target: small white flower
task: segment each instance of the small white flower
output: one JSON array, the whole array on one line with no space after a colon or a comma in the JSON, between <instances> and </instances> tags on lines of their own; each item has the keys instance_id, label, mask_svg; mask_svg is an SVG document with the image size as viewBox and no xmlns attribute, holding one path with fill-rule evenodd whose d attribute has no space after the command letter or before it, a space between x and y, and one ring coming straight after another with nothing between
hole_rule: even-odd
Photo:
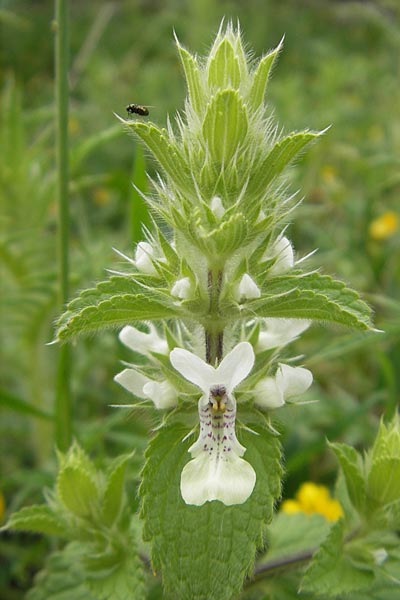
<instances>
[{"instance_id":1,"label":"small white flower","mask_svg":"<svg viewBox=\"0 0 400 600\"><path fill-rule=\"evenodd\" d=\"M152 246L147 242L139 242L136 248L135 257L135 265L138 270L143 273L150 275L158 275L157 271L154 266L153 260L154 256L154 250Z\"/></svg>"},{"instance_id":2,"label":"small white flower","mask_svg":"<svg viewBox=\"0 0 400 600\"><path fill-rule=\"evenodd\" d=\"M149 380L149 382L144 385L143 390L144 395L151 399L157 409L166 409L175 407L177 404L177 391L169 381L158 382Z\"/></svg>"},{"instance_id":3,"label":"small white flower","mask_svg":"<svg viewBox=\"0 0 400 600\"><path fill-rule=\"evenodd\" d=\"M198 439L189 449L193 459L186 464L182 471L180 488L183 499L188 504L200 506L208 501L219 500L226 505L243 504L252 493L256 480L256 475L252 466L241 458L246 450L237 440L235 431L236 401L232 393L235 388L250 372L254 363L254 353L251 345L246 341L237 345L222 361L216 369L189 351L177 348L170 353L171 364L181 375L201 389L203 394L198 403L200 423L200 431Z\"/></svg>"},{"instance_id":4,"label":"small white flower","mask_svg":"<svg viewBox=\"0 0 400 600\"><path fill-rule=\"evenodd\" d=\"M220 221L225 213L225 209L219 196L214 196L211 201L211 209L215 216Z\"/></svg>"},{"instance_id":5,"label":"small white flower","mask_svg":"<svg viewBox=\"0 0 400 600\"><path fill-rule=\"evenodd\" d=\"M233 294L235 299L239 302L239 301L255 299L259 298L261 295L260 289L252 278L246 272L240 280L240 281L235 288Z\"/></svg>"},{"instance_id":6,"label":"small white flower","mask_svg":"<svg viewBox=\"0 0 400 600\"><path fill-rule=\"evenodd\" d=\"M157 409L164 409L171 408L177 405L177 390L168 381L160 382L153 381L133 368L127 368L115 376L114 380L131 393L137 397L143 399L150 398Z\"/></svg>"},{"instance_id":7,"label":"small white flower","mask_svg":"<svg viewBox=\"0 0 400 600\"><path fill-rule=\"evenodd\" d=\"M189 277L184 277L177 280L173 286L171 290L171 295L172 295L181 299L184 300L190 299L192 296L192 285L191 281Z\"/></svg>"},{"instance_id":8,"label":"small white flower","mask_svg":"<svg viewBox=\"0 0 400 600\"><path fill-rule=\"evenodd\" d=\"M261 352L268 349L282 347L288 344L294 340L311 325L311 321L298 319L270 318L263 319L263 321L267 328L266 331L262 330L260 332L256 347L256 352Z\"/></svg>"},{"instance_id":9,"label":"small white flower","mask_svg":"<svg viewBox=\"0 0 400 600\"><path fill-rule=\"evenodd\" d=\"M388 557L388 553L385 548L382 547L372 551L372 557L373 555L374 562L377 566L381 566L386 560Z\"/></svg>"},{"instance_id":10,"label":"small white flower","mask_svg":"<svg viewBox=\"0 0 400 600\"><path fill-rule=\"evenodd\" d=\"M287 237L281 237L276 240L273 246L263 257L264 260L269 259L276 259L269 271L269 276L278 276L290 270L294 265L294 252L291 243Z\"/></svg>"},{"instance_id":11,"label":"small white flower","mask_svg":"<svg viewBox=\"0 0 400 600\"><path fill-rule=\"evenodd\" d=\"M300 367L293 367L280 363L278 369L274 377L267 377L260 380L255 386L254 391L255 404L262 408L272 409L280 407L284 405L286 400L303 393L311 386L313 378L312 373L307 369Z\"/></svg>"},{"instance_id":12,"label":"small white flower","mask_svg":"<svg viewBox=\"0 0 400 600\"><path fill-rule=\"evenodd\" d=\"M155 352L161 354L167 354L169 350L167 341L158 334L157 330L153 324L149 324L149 333L145 333L132 326L126 326L120 331L119 338L122 343L130 349L137 353L151 357L151 352Z\"/></svg>"}]
</instances>

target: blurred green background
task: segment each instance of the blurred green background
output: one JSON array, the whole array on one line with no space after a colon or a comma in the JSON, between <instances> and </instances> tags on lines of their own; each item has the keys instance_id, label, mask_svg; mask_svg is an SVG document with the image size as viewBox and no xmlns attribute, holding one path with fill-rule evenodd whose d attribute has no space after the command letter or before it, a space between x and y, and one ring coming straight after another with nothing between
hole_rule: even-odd
<instances>
[{"instance_id":1,"label":"blurred green background","mask_svg":"<svg viewBox=\"0 0 400 600\"><path fill-rule=\"evenodd\" d=\"M400 353L400 5L397 0L358 1L332 0L125 0L110 2L82 0L70 2L71 87L69 128L71 151L71 287L74 292L106 277L105 268L115 268L118 261L112 246L130 255L141 236L140 222L149 223L146 212L131 182L146 190L145 170L152 172L154 167L134 141L126 136L113 113L124 115L126 103L134 102L150 106L151 119L162 125L185 105L183 79L173 40L173 29L184 46L201 55L207 51L222 17L240 21L245 40L257 56L277 45L285 33L285 45L268 90L269 104L283 130L332 127L317 145L291 168L292 188L305 197L287 234L293 239L298 258L318 248L308 265L339 277L360 290L376 311L376 326L385 333L358 334L330 327L313 326L292 349L314 373L315 383L308 398L320 402L280 412L287 465L285 495L290 497L304 479L333 485L336 466L324 440L342 440L363 449L373 439L380 415L392 416L399 398ZM0 4L0 224L1 346L0 377L1 511L6 515L25 504L42 501L43 488L52 484L56 467L52 419L57 348L44 345L52 339L53 321L62 308L57 302L55 179L52 2L4 0ZM111 380L120 368L118 360L130 360L114 332L79 341L73 349L72 385L74 434L100 467L116 454L137 448L130 486L133 499L146 443L155 419L148 411L129 417L108 407L128 400L126 393ZM1 537L0 598L21 599L54 543L39 536L7 534Z\"/></svg>"}]
</instances>

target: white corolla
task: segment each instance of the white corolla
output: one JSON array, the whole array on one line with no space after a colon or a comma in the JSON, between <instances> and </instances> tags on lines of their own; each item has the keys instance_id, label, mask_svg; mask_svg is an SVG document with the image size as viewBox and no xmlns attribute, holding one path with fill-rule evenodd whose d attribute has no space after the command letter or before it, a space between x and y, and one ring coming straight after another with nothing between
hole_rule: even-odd
<instances>
[{"instance_id":1,"label":"white corolla","mask_svg":"<svg viewBox=\"0 0 400 600\"><path fill-rule=\"evenodd\" d=\"M199 388L203 393L198 403L200 423L200 432L197 441L188 449L193 458L184 467L181 476L181 493L185 503L199 506L208 501L219 500L226 505L243 504L253 492L256 480L256 474L252 466L242 458L246 450L237 440L235 431L236 403L233 392L240 382L247 377L254 365L254 350L249 342L241 342L225 357L216 369L194 354L184 349L176 348L170 353L171 364L182 376Z\"/></svg>"}]
</instances>

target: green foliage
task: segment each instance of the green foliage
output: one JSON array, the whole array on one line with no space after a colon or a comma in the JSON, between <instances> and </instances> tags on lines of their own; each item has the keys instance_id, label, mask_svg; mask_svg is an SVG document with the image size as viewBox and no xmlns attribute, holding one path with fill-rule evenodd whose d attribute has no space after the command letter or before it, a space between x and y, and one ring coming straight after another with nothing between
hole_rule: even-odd
<instances>
[{"instance_id":1,"label":"green foliage","mask_svg":"<svg viewBox=\"0 0 400 600\"><path fill-rule=\"evenodd\" d=\"M54 535L58 535L62 536L66 534L67 530L67 526L59 516L54 513L51 508L45 505L38 505L25 507L11 516L6 527L12 529Z\"/></svg>"},{"instance_id":2,"label":"green foliage","mask_svg":"<svg viewBox=\"0 0 400 600\"><path fill-rule=\"evenodd\" d=\"M346 287L344 283L333 279L328 276L317 273L282 276L275 279L270 279L265 285L266 296L254 301L249 307L248 311L254 313L261 317L300 318L311 318L317 320L330 321L347 326L363 329L367 329L371 327L370 315L371 311L367 304L361 300L356 292Z\"/></svg>"},{"instance_id":3,"label":"green foliage","mask_svg":"<svg viewBox=\"0 0 400 600\"><path fill-rule=\"evenodd\" d=\"M305 514L301 512L290 514L279 512L274 518L267 530L268 547L265 556L266 561L278 559L284 560L297 553L304 552L310 553L322 543L327 536L331 525L324 516L317 514Z\"/></svg>"},{"instance_id":4,"label":"green foliage","mask_svg":"<svg viewBox=\"0 0 400 600\"><path fill-rule=\"evenodd\" d=\"M242 5L223 6L210 2L167 3L160 11L135 3L120 9L83 2L79 7L79 19L72 4L74 23L71 41L71 155L73 160L71 250L73 288L82 289L101 276L103 267L110 266L111 245L125 250L132 240L143 239L137 218L134 235L125 236L132 219L127 219L126 200L132 198L131 174L138 152L123 140L113 143L117 132L112 116L131 101L149 103L151 118L159 124L181 107L181 82L169 37L173 26L183 42L200 50L223 13L235 21L238 16L258 51L264 51L266 39L276 43L285 31L287 41L278 76L268 88L268 105L287 128L334 126L308 156L297 160L291 174L305 198L294 221L291 214L278 223L271 239L289 222L297 257L319 248L308 269L321 267L356 285L375 308L378 325L385 333L332 333L332 328L312 327L294 349L319 376L307 398L320 402L280 412L284 434L287 495L306 477L332 483L333 469L325 448L325 437L364 449L370 444L378 414L394 414L398 400L399 310L392 298L399 297L400 268L398 234L376 241L369 232L373 219L391 210L398 214L398 83L399 8L395 0L385 0L366 10L353 3L315 3L305 12L301 4L250 0ZM19 85L11 95L7 86L1 99L1 124L10 143L2 147L1 160L8 170L1 178L0 202L6 213L0 244L2 335L2 377L6 390L1 399L2 488L8 512L19 508L28 498L36 503L41 487L49 484L49 453L54 445L52 431L41 416L51 415L54 348L43 345L51 339L56 291L54 284L54 241L52 103L51 36L42 35L53 16L50 5L41 4L34 10L22 0L18 18L9 11L0 11L4 38L1 73L14 72ZM107 334L79 342L74 349L74 422L80 441L95 453L97 464L103 464L105 454L129 452L135 444L137 464L155 420L154 412L137 411L132 419L103 407L126 399L114 386L116 345ZM15 600L30 586L29 575L40 567L46 546L38 536L13 536L1 540L2 596ZM254 231L243 219L231 227L228 213L222 223L215 219L209 228L207 215L200 217L206 224L196 243L202 252L236 254L241 242L255 242ZM204 61L179 46L193 110L204 117L211 95L204 79ZM248 590L251 600L295 600L300 573L295 570L269 577ZM250 120L263 103L266 84L281 45L249 67L255 78L246 99ZM61 567L53 593L69 598L94 598L80 582L80 554L77 550L68 570ZM395 600L399 585L381 572L367 590L350 593L352 600ZM193 236L197 217L190 204L179 218ZM199 174L209 192L221 194L227 183ZM392 551L382 567L398 579L399 555ZM384 510L391 526L400 528L398 503L394 502ZM235 201L243 186L243 176L234 171L229 182ZM352 474L358 482L357 460L352 472L352 456L343 449L348 467L348 493ZM363 493L357 484L352 492L353 504L361 508ZM245 194L243 215L253 212L257 218L259 206L248 206ZM162 593L158 588L148 593L152 600L160 600ZM53 598L49 587L42 590L40 598ZM184 181L185 190L193 192L193 181ZM273 180L269 200L277 202ZM236 46L225 44L227 57ZM241 305L240 316L254 301ZM243 68L243 59L238 57L236 71ZM144 166L140 167L139 181L144 181ZM122 359L129 360L127 351L120 350ZM86 143L99 136L99 144ZM163 198L160 210L170 204ZM171 238L165 228L168 249ZM179 273L179 260L172 273ZM230 330L224 340L230 344Z\"/></svg>"},{"instance_id":5,"label":"green foliage","mask_svg":"<svg viewBox=\"0 0 400 600\"><path fill-rule=\"evenodd\" d=\"M55 553L49 558L47 567L38 577L29 595L33 600L43 598L68 598L68 593L78 598L84 593L95 600L141 600L145 598L142 567L137 551L136 534L132 525L132 514L125 500L124 479L126 467L133 454L117 457L106 474L96 470L93 464L81 448L75 443L65 455L59 454L60 467L54 493L48 496L48 505L26 507L13 514L4 529L14 529L60 536L70 542L61 552Z\"/></svg>"},{"instance_id":6,"label":"green foliage","mask_svg":"<svg viewBox=\"0 0 400 600\"><path fill-rule=\"evenodd\" d=\"M342 444L332 444L331 446L339 460L346 482L347 490L352 503L361 516L364 523L369 524L375 522L391 527L393 517L396 521L396 509L393 513L394 506L400 502L400 436L399 419L397 414L388 426L381 422L375 442L370 451L362 458L354 449Z\"/></svg>"},{"instance_id":7,"label":"green foliage","mask_svg":"<svg viewBox=\"0 0 400 600\"><path fill-rule=\"evenodd\" d=\"M47 560L45 568L35 577L35 584L26 596L27 600L71 600L72 597L76 600L97 600L96 596L91 594L85 582L85 574L81 564L84 554L84 548L76 542L68 544L62 551L52 553Z\"/></svg>"},{"instance_id":8,"label":"green foliage","mask_svg":"<svg viewBox=\"0 0 400 600\"><path fill-rule=\"evenodd\" d=\"M338 459L346 481L347 491L352 504L359 513L364 514L366 506L366 500L365 479L363 466L360 455L356 451L354 448L343 444L330 444Z\"/></svg>"},{"instance_id":9,"label":"green foliage","mask_svg":"<svg viewBox=\"0 0 400 600\"><path fill-rule=\"evenodd\" d=\"M249 425L255 433L245 430L241 431L240 439L247 448L246 458L253 466L257 474L257 482L254 492L244 504L228 507L217 501L197 507L187 505L183 502L179 489L180 473L188 458L189 439L182 441L188 431L179 414L170 418L149 445L140 492L142 497L142 516L145 520L144 535L145 539L152 542L152 560L155 571L161 569L167 597L178 597L184 600L195 600L210 599L229 600L240 591L245 576L251 572L256 550L263 546L263 526L271 520L274 502L280 496L280 451L278 439L260 425Z\"/></svg>"},{"instance_id":10,"label":"green foliage","mask_svg":"<svg viewBox=\"0 0 400 600\"><path fill-rule=\"evenodd\" d=\"M82 333L90 333L97 330L112 327L120 327L138 320L149 320L175 317L179 314L176 308L166 305L163 297L159 300L153 290L150 294L124 294L113 296L106 300L100 301L97 305L93 306L92 301L87 307L72 313L65 313L62 318L62 323L57 332L58 340L65 340Z\"/></svg>"},{"instance_id":11,"label":"green foliage","mask_svg":"<svg viewBox=\"0 0 400 600\"><path fill-rule=\"evenodd\" d=\"M306 592L313 592L324 597L336 597L343 593L347 594L355 591L368 589L374 579L372 565L365 564L359 565L352 557L350 552L344 552L344 522L340 519L332 528L330 533L326 540L317 551L302 580L301 591Z\"/></svg>"}]
</instances>

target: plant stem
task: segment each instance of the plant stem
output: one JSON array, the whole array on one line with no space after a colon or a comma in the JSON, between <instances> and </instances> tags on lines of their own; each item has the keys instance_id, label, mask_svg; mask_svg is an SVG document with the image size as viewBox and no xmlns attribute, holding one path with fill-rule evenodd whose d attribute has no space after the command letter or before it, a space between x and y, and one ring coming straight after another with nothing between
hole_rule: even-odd
<instances>
[{"instance_id":1,"label":"plant stem","mask_svg":"<svg viewBox=\"0 0 400 600\"><path fill-rule=\"evenodd\" d=\"M69 296L69 175L68 152L68 103L69 99L68 80L68 60L69 56L68 23L68 0L56 0L55 5L56 20L55 25L55 87L56 109L56 145L57 179L58 229L58 261L59 295L60 307L64 306ZM60 450L65 450L69 447L72 437L70 387L70 347L64 344L59 350L56 385L55 406L55 438L57 446Z\"/></svg>"},{"instance_id":2,"label":"plant stem","mask_svg":"<svg viewBox=\"0 0 400 600\"><path fill-rule=\"evenodd\" d=\"M206 343L206 361L213 366L221 361L223 352L223 331L216 331L207 329L205 333ZM208 286L210 303L209 304L209 316L218 318L219 308L219 298L222 286L222 278L223 274L221 270L214 271L210 269L208 272Z\"/></svg>"}]
</instances>

